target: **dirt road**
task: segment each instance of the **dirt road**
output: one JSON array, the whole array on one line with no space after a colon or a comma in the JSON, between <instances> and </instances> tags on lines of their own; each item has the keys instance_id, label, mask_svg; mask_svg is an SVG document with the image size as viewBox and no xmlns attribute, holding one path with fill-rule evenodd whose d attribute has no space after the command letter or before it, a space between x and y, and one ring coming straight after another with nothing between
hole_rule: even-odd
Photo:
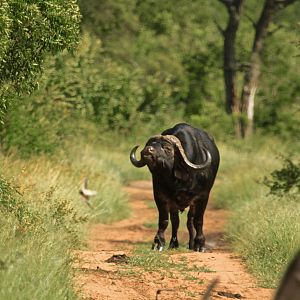
<instances>
[{"instance_id":1,"label":"dirt road","mask_svg":"<svg viewBox=\"0 0 300 300\"><path fill-rule=\"evenodd\" d=\"M228 215L227 211L214 209L211 202L208 207L205 215L204 232L206 236L207 244L210 249L208 253L199 253L187 251L164 251L164 254L156 253L156 261L162 260L166 258L171 262L166 270L149 268L149 264L154 263L144 259L148 267L134 265L110 263L105 261L115 255L120 255L120 259L135 256L134 248L146 245L150 248L156 229L149 225L156 221L157 213L155 208L149 208L149 203L153 202L152 189L151 183L146 181L138 181L130 184L126 189L130 197L130 203L132 210L131 218L109 225L97 224L90 227L87 251L77 251L78 261L75 265L76 273L76 288L83 299L112 300L122 299L129 300L160 299L202 299L207 287L216 277L219 281L212 291L212 299L247 299L270 300L275 290L258 288L254 279L246 271L238 256L230 252L226 244L222 239L224 227ZM187 229L181 229L179 235L179 241L186 246L188 240ZM170 236L167 232L166 240L169 240Z\"/></svg>"}]
</instances>

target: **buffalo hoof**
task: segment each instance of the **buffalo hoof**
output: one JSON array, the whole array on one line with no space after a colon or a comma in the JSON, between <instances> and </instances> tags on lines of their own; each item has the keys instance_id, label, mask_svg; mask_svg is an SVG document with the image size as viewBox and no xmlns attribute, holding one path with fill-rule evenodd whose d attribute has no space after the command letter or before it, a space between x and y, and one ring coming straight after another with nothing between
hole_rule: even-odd
<instances>
[{"instance_id":1,"label":"buffalo hoof","mask_svg":"<svg viewBox=\"0 0 300 300\"><path fill-rule=\"evenodd\" d=\"M169 245L169 249L175 249L179 247L179 244L177 238L172 238Z\"/></svg>"},{"instance_id":2,"label":"buffalo hoof","mask_svg":"<svg viewBox=\"0 0 300 300\"><path fill-rule=\"evenodd\" d=\"M153 243L152 246L152 250L159 251L163 251L164 248L163 245L157 244L158 243Z\"/></svg>"},{"instance_id":3,"label":"buffalo hoof","mask_svg":"<svg viewBox=\"0 0 300 300\"><path fill-rule=\"evenodd\" d=\"M154 239L154 241L152 245L152 250L161 251L164 249L165 244L165 240L160 238L161 237L157 236Z\"/></svg>"},{"instance_id":4,"label":"buffalo hoof","mask_svg":"<svg viewBox=\"0 0 300 300\"><path fill-rule=\"evenodd\" d=\"M201 247L194 247L194 251L198 252L202 252L202 253L206 252L206 248L203 246Z\"/></svg>"},{"instance_id":5,"label":"buffalo hoof","mask_svg":"<svg viewBox=\"0 0 300 300\"><path fill-rule=\"evenodd\" d=\"M193 250L197 252L204 252L206 251L205 244L205 239L203 236L199 238L195 238L194 241L194 245Z\"/></svg>"}]
</instances>

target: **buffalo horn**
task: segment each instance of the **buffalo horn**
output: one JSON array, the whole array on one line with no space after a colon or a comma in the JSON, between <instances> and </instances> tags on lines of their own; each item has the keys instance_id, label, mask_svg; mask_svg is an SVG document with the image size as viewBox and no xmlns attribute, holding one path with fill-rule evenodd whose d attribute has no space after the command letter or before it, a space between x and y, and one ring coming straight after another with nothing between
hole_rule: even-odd
<instances>
[{"instance_id":1,"label":"buffalo horn","mask_svg":"<svg viewBox=\"0 0 300 300\"><path fill-rule=\"evenodd\" d=\"M136 146L131 150L130 155L130 160L133 165L138 168L140 168L146 165L146 162L142 159L138 161L136 157L136 151L139 146Z\"/></svg>"},{"instance_id":2,"label":"buffalo horn","mask_svg":"<svg viewBox=\"0 0 300 300\"><path fill-rule=\"evenodd\" d=\"M185 163L190 167L194 169L198 169L199 170L204 169L210 165L211 163L211 155L209 151L207 149L203 148L202 149L205 153L206 159L204 163L200 164L195 164L191 162L190 162L185 153L181 143L179 139L176 136L172 135L164 135L160 137L172 143L176 146L180 153Z\"/></svg>"}]
</instances>

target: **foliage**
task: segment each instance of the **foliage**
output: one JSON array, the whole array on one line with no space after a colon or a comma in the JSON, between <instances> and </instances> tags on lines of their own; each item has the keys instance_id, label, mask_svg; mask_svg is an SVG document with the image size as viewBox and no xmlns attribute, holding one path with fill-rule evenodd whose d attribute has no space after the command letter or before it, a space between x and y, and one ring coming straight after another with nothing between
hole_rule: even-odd
<instances>
[{"instance_id":1,"label":"foliage","mask_svg":"<svg viewBox=\"0 0 300 300\"><path fill-rule=\"evenodd\" d=\"M167 96L162 98L155 93L142 93L142 103L139 107L143 114L148 113L155 114L159 111L163 113L162 119L166 118L168 114L164 107L174 107L177 112L181 110L185 113L178 117L197 123L201 127L212 128L219 136L233 134L233 120L225 115L224 111L222 71L222 39L214 22L217 18L223 28L227 17L224 7L219 2L202 1L201 3L188 1L179 1L175 7L171 1L156 2L152 1L132 1L128 2L118 1L113 2L88 0L79 2L83 15L83 28L99 37L103 43L103 55L123 64L126 69L135 66L135 70L139 69L144 82L143 86L148 91L149 76L155 80L155 90ZM298 40L296 27L289 20L295 20L295 11L289 7L277 14L269 30L275 33L268 35L266 42L266 50L263 59L262 83L258 92L255 119L256 130L261 130L265 133L273 133L288 138L298 129L297 83L298 73L296 66L297 55L291 54L299 51L294 42ZM241 26L237 39L237 55L238 71L244 70L249 56L249 46L251 49L252 25L248 19L241 19ZM246 7L249 18L257 19L257 2L250 0ZM278 75L283 72L288 75L281 81L277 81ZM299 4L293 4L295 10L299 9ZM216 126L215 118L219 120L220 126ZM102 10L106 15L93 12ZM242 80L239 72L238 83ZM281 47L284 40L285 47ZM206 113L213 113L211 117Z\"/></svg>"},{"instance_id":2,"label":"foliage","mask_svg":"<svg viewBox=\"0 0 300 300\"><path fill-rule=\"evenodd\" d=\"M96 122L103 131L113 129L129 134L137 128L154 131L158 131L158 127L169 126L179 120L185 120L205 129L222 138L233 135L233 120L225 114L223 101L222 60L222 39L214 22L217 17L223 27L225 23L226 12L220 3L207 1L197 2L179 1L175 7L171 1L156 2L150 1L102 1L88 0L78 2L83 16L81 43L76 53L64 52L47 61L44 75L39 81L39 91L28 98L20 97L24 102L23 107L19 107L20 100L11 110L16 110L6 115L4 132L1 139L5 141L5 148L27 148L26 155L30 154L30 144L34 153L53 153L60 141L73 134L71 126L64 126L67 120L87 118ZM296 27L290 23L288 19L297 20L293 10L288 8L276 17L273 24L274 32L266 41L266 50L263 59L263 69L262 84L258 92L255 118L256 130L283 136L286 139L295 134L298 126L298 71L295 67L298 49L293 42L298 38ZM13 27L21 37L26 37L25 32L30 32L31 49L24 65L31 68L32 81L46 54L75 44L79 14L73 1L61 2L57 0L50 8L50 1L35 2L18 11L14 17L45 14L47 22L40 24L38 17L34 19L34 29L29 26L20 29L9 15L11 2L16 5L17 1L5 1L1 20L3 33L10 34ZM246 50L249 46L251 23L246 20L242 20L238 41L237 53L239 62L245 61L248 55ZM20 44L14 52L7 50L12 42L3 34L2 54L22 52L25 42ZM257 3L251 0L246 8L253 19L257 18ZM37 54L41 36L46 45L40 58ZM16 99L15 93L8 93L1 104L5 106L8 100ZM21 72L14 80L13 88L20 86ZM24 113L22 122L16 120L17 116ZM275 30L277 24L285 24L279 31ZM37 65L29 63L33 58L39 60ZM277 75L283 73L287 75L279 81ZM25 131L24 141L18 136ZM9 64L10 68L20 68L15 64ZM40 124L38 129L33 128L36 122ZM31 77L22 73L23 79ZM50 132L49 141L44 137ZM55 34L50 37L50 28ZM286 47L281 47L283 40ZM72 27L68 22L72 19ZM54 129L49 127L52 122ZM300 4L295 4L296 10Z\"/></svg>"},{"instance_id":3,"label":"foliage","mask_svg":"<svg viewBox=\"0 0 300 300\"><path fill-rule=\"evenodd\" d=\"M251 0L246 3L242 1L218 1L228 13L228 15L226 27L217 20L216 23L223 38L224 42L223 57L224 63L223 68L226 93L226 110L232 115L236 125L236 135L242 137L247 137L253 134L253 117L256 106L256 100L254 106L254 99L258 88L263 94L266 88L271 88L273 93L269 93L269 98L281 92L274 89L274 83L270 84L270 79L267 73L272 74L273 69L280 68L287 64L284 62L278 64L278 59L268 70L267 57L274 56L281 52L278 48L286 50L290 54L296 50L295 43L299 34L295 25L290 23L296 22L294 13L291 10L300 10L299 2L295 1L279 1L267 0L260 3ZM283 28L285 32L281 32L282 35L289 35L294 41L294 45L289 42L289 38L281 39L276 33ZM289 64L289 68L285 72L292 71L298 72L295 64ZM289 11L290 19L286 19L287 15L284 11L289 6L293 6ZM272 44L271 52L265 51L265 44ZM261 79L265 76L267 84L261 86ZM289 94L288 86L285 86L285 94ZM248 22L244 21L242 17L244 14L247 18ZM279 72L274 73L277 82ZM279 60L287 57L280 54ZM291 99L291 103L296 103L295 99ZM275 111L280 111L280 107L276 107ZM292 121L288 124L293 128ZM267 118L267 123L273 121ZM288 64L292 59L287 59ZM261 68L265 74L261 74ZM284 47L281 46L285 40ZM263 117L260 121L264 122ZM288 27L285 23L289 23Z\"/></svg>"},{"instance_id":4,"label":"foliage","mask_svg":"<svg viewBox=\"0 0 300 300\"><path fill-rule=\"evenodd\" d=\"M198 112L205 98L216 98L216 88L210 88L216 79L215 71L219 72L220 59L214 60L215 57L219 58L218 52L211 51L211 49L217 50L218 38L211 34L207 45L200 42L208 32L200 24L209 21L208 15L195 13L200 11L199 4L180 1L181 10L175 9L171 1L158 2L148 1L138 1L135 6L133 1L125 5L121 0L112 4L108 1L97 2L90 0L80 2L83 14L84 28L96 34L103 42L103 55L111 57L116 61L123 64L128 69L140 70L139 83L143 89L142 102L138 108L143 114L147 114L146 121L154 114L162 114L162 121L170 115L170 109L174 108L172 113L185 109L188 113L192 110L187 107L197 107L194 113ZM91 11L96 11L106 11L105 19ZM123 26L116 25L122 19ZM106 19L109 19L111 27L107 24ZM209 10L209 5L205 2L205 7Z\"/></svg>"},{"instance_id":5,"label":"foliage","mask_svg":"<svg viewBox=\"0 0 300 300\"><path fill-rule=\"evenodd\" d=\"M71 130L67 130L68 113L59 106L54 106L54 107L41 103L38 97L36 103L29 98L22 100L22 103L16 106L13 103L6 115L5 121L6 119L5 125L2 126L2 130L0 134L1 138L2 149L5 150L17 149L21 157L29 157L34 154L53 154L56 149L63 144L63 141L67 134L70 134Z\"/></svg>"},{"instance_id":6,"label":"foliage","mask_svg":"<svg viewBox=\"0 0 300 300\"><path fill-rule=\"evenodd\" d=\"M271 174L271 178L265 178L265 183L270 189L270 194L281 196L283 196L287 194L291 195L296 194L300 194L300 163L296 164L292 160L288 158L284 158L283 168L273 171Z\"/></svg>"},{"instance_id":7,"label":"foliage","mask_svg":"<svg viewBox=\"0 0 300 300\"><path fill-rule=\"evenodd\" d=\"M27 197L18 189L13 187L0 175L0 216L1 222L0 245L0 299L75 299L72 280L70 247L79 241L78 228L85 219L78 215L67 200L54 196L52 187L44 196L39 195L37 202ZM36 79L41 70L43 61L48 54L53 54L65 48L71 49L77 44L78 26L80 14L75 0L32 1L3 0L0 7L0 40L1 44L0 55L0 123L3 123L4 116L12 102L14 105L15 123L12 129L18 129L14 137L22 143L23 134L31 136L31 130L36 131L35 136L26 140L28 150L33 143L35 148L41 148L45 141L36 141L39 135L41 122L35 120L41 117L37 111L33 110L33 116L25 121L24 114L24 104L17 103L22 93L29 93L37 84ZM13 162L7 167L1 161L1 171L8 177L7 170L12 171ZM28 120L32 121L28 129ZM15 143L8 143L10 148ZM11 136L7 138L11 141Z\"/></svg>"},{"instance_id":8,"label":"foliage","mask_svg":"<svg viewBox=\"0 0 300 300\"><path fill-rule=\"evenodd\" d=\"M269 133L280 136L286 139L294 137L297 133L300 125L299 120L300 119L299 100L300 82L297 68L295 68L299 60L299 51L295 46L295 41L299 38L297 29L292 27L292 23L285 22L282 28L274 33L267 41L265 54L263 58L263 73L261 87L258 92L258 97L257 106L255 110L255 123L257 128L265 134ZM285 40L284 48L278 41ZM285 77L280 75L285 73Z\"/></svg>"},{"instance_id":9,"label":"foliage","mask_svg":"<svg viewBox=\"0 0 300 300\"><path fill-rule=\"evenodd\" d=\"M78 27L80 16L79 10L75 0L61 1L63 0L50 0L46 1L38 0L32 1L4 0L1 4L1 12L0 16L1 32L0 69L0 121L1 121L9 103L22 91L27 92L33 89L36 84L36 78L41 69L44 58L48 53L53 54L65 48L71 49L77 44Z\"/></svg>"},{"instance_id":10,"label":"foliage","mask_svg":"<svg viewBox=\"0 0 300 300\"><path fill-rule=\"evenodd\" d=\"M32 226L36 226L39 221L39 217L33 210L29 209L26 205L22 200L3 177L0 177L0 209L2 212L14 215L14 216L19 223L19 228L22 230L26 230Z\"/></svg>"},{"instance_id":11,"label":"foliage","mask_svg":"<svg viewBox=\"0 0 300 300\"><path fill-rule=\"evenodd\" d=\"M219 104L214 101L208 101L204 103L200 109L199 114L191 114L189 118L189 122L195 127L202 128L207 131L215 137L219 141L226 141L231 138L234 134L233 129L233 122L232 117L227 115L225 111L221 111L218 107ZM212 122L212 119L217 120L216 122Z\"/></svg>"},{"instance_id":12,"label":"foliage","mask_svg":"<svg viewBox=\"0 0 300 300\"><path fill-rule=\"evenodd\" d=\"M179 1L177 7L170 1L159 2L147 1L87 1L78 1L83 17L81 41L77 52L71 53L67 51L47 60L43 77L39 80L39 91L24 99L22 107L15 105L6 117L4 131L1 139L5 149L22 148L27 156L31 153L53 153L61 141L74 134L76 129L72 128L73 120L88 119L98 124L101 131L112 130L121 132L129 135L138 129L147 132L158 132L162 128L183 120L194 124L211 132L220 139L226 139L234 134L232 118L225 114L223 101L222 60L222 40L214 23L214 14L224 26L226 14L220 3ZM262 84L257 96L255 123L258 131L280 135L287 139L296 132L298 122L297 113L298 70L295 68L297 48L292 41L297 39L297 32L288 21L289 17L296 18L290 8L274 21L287 26L268 37L263 62ZM237 53L240 61L244 61L248 55L250 23L243 20L238 37ZM247 7L252 18L256 18L255 4L253 0ZM278 74L283 72L288 75L282 80L277 80ZM286 40L285 47L281 47L280 40ZM20 132L25 132L24 138L20 138ZM291 29L291 36L285 33ZM22 119L18 120L18 115L23 115Z\"/></svg>"}]
</instances>

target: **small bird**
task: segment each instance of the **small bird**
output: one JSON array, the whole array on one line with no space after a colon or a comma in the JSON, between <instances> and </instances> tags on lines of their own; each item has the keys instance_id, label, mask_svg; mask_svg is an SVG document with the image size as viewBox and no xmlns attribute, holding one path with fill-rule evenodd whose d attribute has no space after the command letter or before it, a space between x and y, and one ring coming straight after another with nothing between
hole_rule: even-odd
<instances>
[{"instance_id":1,"label":"small bird","mask_svg":"<svg viewBox=\"0 0 300 300\"><path fill-rule=\"evenodd\" d=\"M86 202L89 207L92 207L90 203L89 202L89 198L96 195L97 193L97 192L93 190L89 190L88 187L88 178L85 178L81 188L79 192L80 195L84 198Z\"/></svg>"}]
</instances>

